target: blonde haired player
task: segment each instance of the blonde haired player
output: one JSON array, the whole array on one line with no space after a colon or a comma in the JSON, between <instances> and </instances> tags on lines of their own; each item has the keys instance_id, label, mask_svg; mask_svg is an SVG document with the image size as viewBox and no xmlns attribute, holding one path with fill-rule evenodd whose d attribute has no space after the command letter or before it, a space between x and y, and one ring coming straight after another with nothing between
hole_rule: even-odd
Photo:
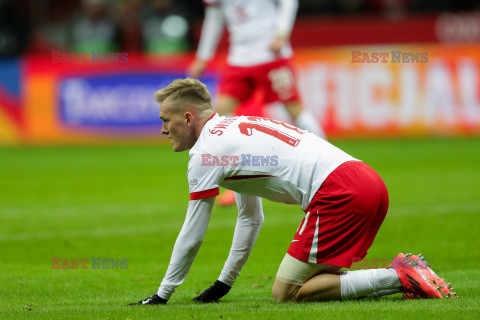
<instances>
[{"instance_id":1,"label":"blonde haired player","mask_svg":"<svg viewBox=\"0 0 480 320\"><path fill-rule=\"evenodd\" d=\"M197 78L202 75L208 62L213 56L225 24L228 31L230 44L226 68L223 73L220 81L218 97L215 110L221 115L230 115L242 103L248 100L256 90L261 90L263 97L262 105L278 102L282 103L290 116L300 128L307 130L321 137L325 135L314 114L302 106L296 87L294 71L291 64L292 50L289 39L294 22L298 5L298 0L204 0L205 9L205 18L202 29L200 41L195 60L189 68L190 75ZM227 205L236 203L232 192L227 191L218 198L219 205Z\"/></svg>"},{"instance_id":2,"label":"blonde haired player","mask_svg":"<svg viewBox=\"0 0 480 320\"><path fill-rule=\"evenodd\" d=\"M189 150L188 176L190 197L186 218L175 244L166 274L157 292L153 295L135 304L165 304L177 288L184 280L203 241L215 199L220 186L236 191L238 216L230 253L217 281L193 300L201 302L216 301L229 292L251 252L264 219L261 198L283 203L300 205L305 215L278 270L272 291L275 301L322 301L336 299L350 299L403 292L406 298L426 297L430 298L455 297L450 287L432 271L420 256L398 254L389 268L339 272L340 267L350 268L352 262L364 258L387 213L388 205L388 192L380 176L370 167L312 133L272 119L246 116L222 117L214 113L207 88L198 80L186 79L175 81L155 94L161 106L160 117L163 121L162 132L170 139L174 152Z\"/></svg>"}]
</instances>

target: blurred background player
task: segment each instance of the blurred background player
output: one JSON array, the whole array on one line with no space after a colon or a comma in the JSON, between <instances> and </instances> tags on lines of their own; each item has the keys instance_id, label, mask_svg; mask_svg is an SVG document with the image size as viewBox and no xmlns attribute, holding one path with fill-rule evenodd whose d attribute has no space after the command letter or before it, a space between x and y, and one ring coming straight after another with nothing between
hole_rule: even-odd
<instances>
[{"instance_id":1,"label":"blurred background player","mask_svg":"<svg viewBox=\"0 0 480 320\"><path fill-rule=\"evenodd\" d=\"M221 115L230 115L243 103L250 99L256 90L260 90L263 95L261 106L276 102L281 102L298 127L305 129L323 138L326 136L313 113L302 106L296 85L294 72L291 64L292 50L289 39L294 22L298 5L298 0L280 0L276 2L269 0L236 0L232 1L220 0L203 0L206 7L204 22L195 61L191 64L188 71L192 77L198 78L203 74L208 62L213 57L223 30L223 25L226 24L230 43L227 64L220 82L219 93L216 103L216 111ZM219 205L231 205L235 204L234 192L227 190L218 199Z\"/></svg>"}]
</instances>

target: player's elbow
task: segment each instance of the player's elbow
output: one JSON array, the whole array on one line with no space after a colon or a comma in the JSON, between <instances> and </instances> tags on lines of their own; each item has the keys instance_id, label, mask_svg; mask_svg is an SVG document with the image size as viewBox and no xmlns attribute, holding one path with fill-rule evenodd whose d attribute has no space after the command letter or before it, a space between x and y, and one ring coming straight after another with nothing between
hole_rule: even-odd
<instances>
[{"instance_id":1,"label":"player's elbow","mask_svg":"<svg viewBox=\"0 0 480 320\"><path fill-rule=\"evenodd\" d=\"M193 239L189 246L192 251L197 250L199 249L203 242L203 239Z\"/></svg>"},{"instance_id":2,"label":"player's elbow","mask_svg":"<svg viewBox=\"0 0 480 320\"><path fill-rule=\"evenodd\" d=\"M252 220L251 223L252 226L256 228L261 228L261 225L262 227L264 220L262 216L261 218Z\"/></svg>"},{"instance_id":3,"label":"player's elbow","mask_svg":"<svg viewBox=\"0 0 480 320\"><path fill-rule=\"evenodd\" d=\"M264 218L263 212L262 212L258 214L256 214L252 217L251 222L259 227L263 226Z\"/></svg>"},{"instance_id":4,"label":"player's elbow","mask_svg":"<svg viewBox=\"0 0 480 320\"><path fill-rule=\"evenodd\" d=\"M257 217L256 221L258 222L259 226L262 226L264 221L264 217L263 213Z\"/></svg>"}]
</instances>

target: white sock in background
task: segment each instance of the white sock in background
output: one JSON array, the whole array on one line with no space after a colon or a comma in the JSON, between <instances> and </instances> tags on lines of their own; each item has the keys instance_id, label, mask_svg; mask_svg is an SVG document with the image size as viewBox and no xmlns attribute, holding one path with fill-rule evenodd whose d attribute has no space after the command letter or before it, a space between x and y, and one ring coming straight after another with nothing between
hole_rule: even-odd
<instances>
[{"instance_id":1,"label":"white sock in background","mask_svg":"<svg viewBox=\"0 0 480 320\"><path fill-rule=\"evenodd\" d=\"M295 122L296 122L296 124L299 128L304 129L320 137L325 139L325 134L322 127L319 125L318 120L313 113L309 110L304 109L297 118Z\"/></svg>"},{"instance_id":2,"label":"white sock in background","mask_svg":"<svg viewBox=\"0 0 480 320\"><path fill-rule=\"evenodd\" d=\"M401 288L401 284L396 272L393 268L388 269L375 269L352 271L347 271L340 275L341 289L341 295L342 299L351 299L369 296L374 292L378 293L382 291L391 290L398 290ZM388 293L384 292L382 293L386 294ZM391 293L397 293L396 291Z\"/></svg>"}]
</instances>

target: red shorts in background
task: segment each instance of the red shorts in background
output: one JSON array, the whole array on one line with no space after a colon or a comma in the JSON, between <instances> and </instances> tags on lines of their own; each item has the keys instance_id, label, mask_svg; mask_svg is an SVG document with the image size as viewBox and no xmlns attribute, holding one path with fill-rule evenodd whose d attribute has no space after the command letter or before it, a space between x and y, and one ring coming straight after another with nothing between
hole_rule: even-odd
<instances>
[{"instance_id":1,"label":"red shorts in background","mask_svg":"<svg viewBox=\"0 0 480 320\"><path fill-rule=\"evenodd\" d=\"M360 161L349 161L339 166L328 176L314 196L306 210L306 214L294 237L288 250L288 254L302 261L319 264L326 264L349 268L353 262L359 261L365 257L387 213L389 200L386 187L380 176L366 164Z\"/></svg>"},{"instance_id":2,"label":"red shorts in background","mask_svg":"<svg viewBox=\"0 0 480 320\"><path fill-rule=\"evenodd\" d=\"M262 95L263 104L278 102L283 102L298 101L299 97L296 85L295 75L289 59L283 59L276 61L260 65L245 67L227 66L220 81L219 89L219 93L228 95L236 98L242 102L247 101L253 94L255 90L260 90Z\"/></svg>"}]
</instances>

